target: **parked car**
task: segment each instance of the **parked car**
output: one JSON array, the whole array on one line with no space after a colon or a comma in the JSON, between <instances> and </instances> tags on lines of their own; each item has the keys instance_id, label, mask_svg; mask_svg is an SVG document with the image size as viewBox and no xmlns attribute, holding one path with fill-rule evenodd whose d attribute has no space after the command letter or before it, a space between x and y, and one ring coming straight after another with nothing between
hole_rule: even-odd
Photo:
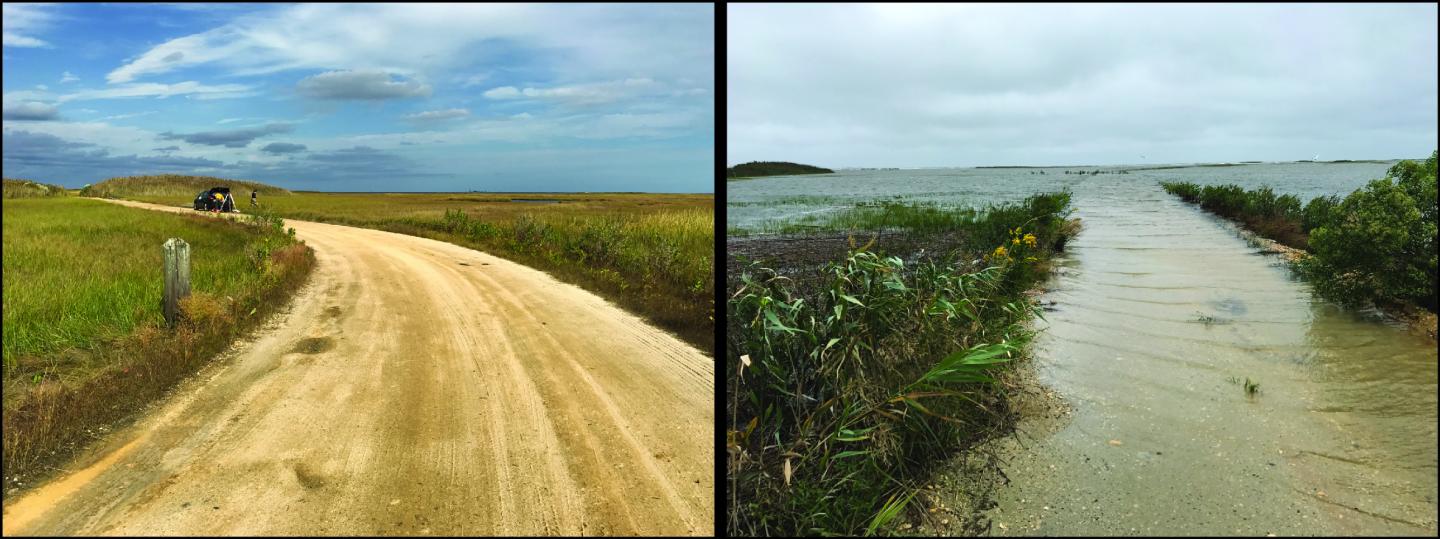
<instances>
[{"instance_id":1,"label":"parked car","mask_svg":"<svg viewBox=\"0 0 1440 539\"><path fill-rule=\"evenodd\" d=\"M234 201L228 187L211 187L213 188L201 192L196 196L193 206L193 210L229 212L236 212Z\"/></svg>"}]
</instances>

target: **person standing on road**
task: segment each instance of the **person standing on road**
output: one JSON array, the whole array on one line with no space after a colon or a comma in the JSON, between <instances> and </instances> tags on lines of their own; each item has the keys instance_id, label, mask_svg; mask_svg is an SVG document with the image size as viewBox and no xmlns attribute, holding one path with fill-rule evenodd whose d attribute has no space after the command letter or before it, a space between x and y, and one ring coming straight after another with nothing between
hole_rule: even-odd
<instances>
[{"instance_id":1,"label":"person standing on road","mask_svg":"<svg viewBox=\"0 0 1440 539\"><path fill-rule=\"evenodd\" d=\"M252 190L251 197L251 203L252 207L256 206L258 205L256 200L258 191L256 190Z\"/></svg>"}]
</instances>

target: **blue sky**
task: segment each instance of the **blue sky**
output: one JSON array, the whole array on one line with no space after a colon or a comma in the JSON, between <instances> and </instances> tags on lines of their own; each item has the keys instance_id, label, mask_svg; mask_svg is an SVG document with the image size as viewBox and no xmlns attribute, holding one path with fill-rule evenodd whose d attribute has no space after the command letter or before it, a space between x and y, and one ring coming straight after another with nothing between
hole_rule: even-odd
<instances>
[{"instance_id":1,"label":"blue sky","mask_svg":"<svg viewBox=\"0 0 1440 539\"><path fill-rule=\"evenodd\" d=\"M714 5L260 4L5 4L3 8L3 175L75 187L116 176L152 173L184 173L256 180L292 188L331 191L597 191L714 192Z\"/></svg>"}]
</instances>

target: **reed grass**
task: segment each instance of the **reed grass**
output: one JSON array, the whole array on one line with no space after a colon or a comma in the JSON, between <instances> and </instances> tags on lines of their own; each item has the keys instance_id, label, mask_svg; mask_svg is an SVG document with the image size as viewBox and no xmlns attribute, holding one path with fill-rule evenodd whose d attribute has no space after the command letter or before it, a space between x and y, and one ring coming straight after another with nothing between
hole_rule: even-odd
<instances>
[{"instance_id":1,"label":"reed grass","mask_svg":"<svg viewBox=\"0 0 1440 539\"><path fill-rule=\"evenodd\" d=\"M29 180L4 178L3 183L3 199L68 196L69 192L62 186L37 182Z\"/></svg>"},{"instance_id":2,"label":"reed grass","mask_svg":"<svg viewBox=\"0 0 1440 539\"><path fill-rule=\"evenodd\" d=\"M1041 311L1022 293L1045 276L1046 259L1074 229L1065 224L1069 195L1062 193L1033 197L1024 203L992 207L989 213L961 213L960 217L939 216L929 207L914 211L890 205L862 211L873 218L831 221L842 227L913 225L924 233L941 233L945 222L966 231L970 248L943 259L911 264L860 245L840 260L825 265L817 279L796 280L754 263L741 273L727 303L727 428L728 534L737 535L886 534L941 458L1000 430L1011 411L1004 384L1011 363L1022 359L1033 333L1025 324ZM979 252L986 254L983 268L970 264ZM889 217L873 212L893 209L901 213Z\"/></svg>"}]
</instances>

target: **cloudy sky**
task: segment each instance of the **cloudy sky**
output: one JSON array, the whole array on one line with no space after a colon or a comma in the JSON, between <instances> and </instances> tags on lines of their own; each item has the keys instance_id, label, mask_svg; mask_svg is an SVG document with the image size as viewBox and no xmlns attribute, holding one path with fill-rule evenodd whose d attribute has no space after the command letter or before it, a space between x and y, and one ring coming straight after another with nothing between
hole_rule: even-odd
<instances>
[{"instance_id":1,"label":"cloudy sky","mask_svg":"<svg viewBox=\"0 0 1440 539\"><path fill-rule=\"evenodd\" d=\"M159 172L189 173L258 180L293 188L338 191L400 190L595 191L712 192L714 183L714 8L710 5L649 5L323 4L5 4L3 8L3 175L76 186L115 176Z\"/></svg>"},{"instance_id":2,"label":"cloudy sky","mask_svg":"<svg viewBox=\"0 0 1440 539\"><path fill-rule=\"evenodd\" d=\"M727 10L727 161L731 165L754 160L785 160L835 167L888 167L1174 163L1258 160L1427 158L1437 145L1437 5L1031 5L728 5Z\"/></svg>"}]
</instances>

